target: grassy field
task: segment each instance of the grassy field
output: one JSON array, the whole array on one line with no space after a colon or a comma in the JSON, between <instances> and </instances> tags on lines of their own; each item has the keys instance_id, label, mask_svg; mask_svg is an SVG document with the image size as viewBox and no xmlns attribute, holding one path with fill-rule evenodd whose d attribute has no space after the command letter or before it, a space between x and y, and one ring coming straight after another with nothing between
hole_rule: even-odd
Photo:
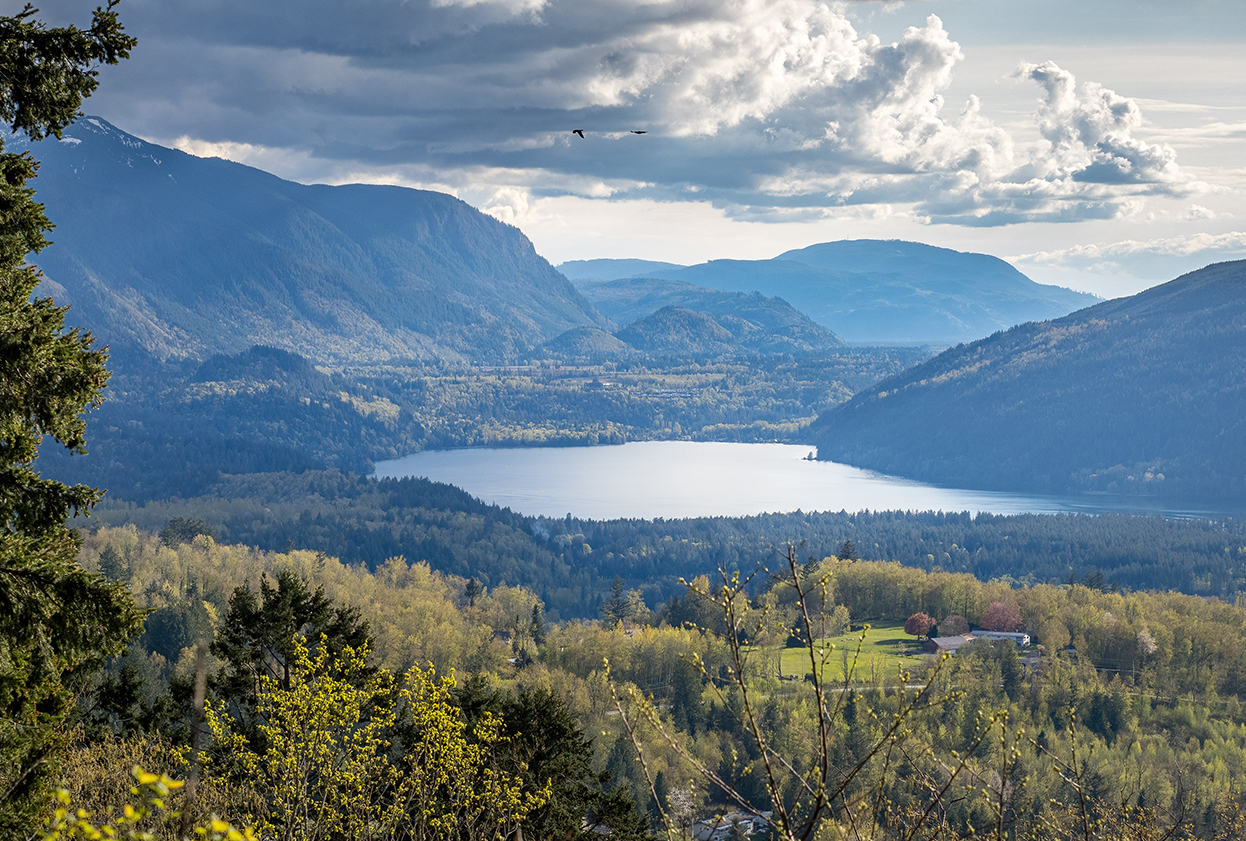
<instances>
[{"instance_id":1,"label":"grassy field","mask_svg":"<svg viewBox=\"0 0 1246 841\"><path fill-rule=\"evenodd\" d=\"M827 656L825 678L835 681L843 680L845 652L849 669L853 669L853 662L855 657L855 669L852 676L856 681L869 681L876 672L888 683L897 676L899 668L911 669L923 662L926 656L921 650L919 640L904 633L903 622L872 622L863 640L860 632L818 641L819 646L834 644L835 648ZM784 649L781 657L782 675L787 676L807 674L811 672L808 651L802 648Z\"/></svg>"}]
</instances>

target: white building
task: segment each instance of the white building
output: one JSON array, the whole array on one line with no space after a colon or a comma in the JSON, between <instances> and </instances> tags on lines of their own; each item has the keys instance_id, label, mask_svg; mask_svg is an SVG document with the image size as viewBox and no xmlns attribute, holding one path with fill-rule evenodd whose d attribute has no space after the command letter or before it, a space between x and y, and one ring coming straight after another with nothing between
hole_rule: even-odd
<instances>
[{"instance_id":1,"label":"white building","mask_svg":"<svg viewBox=\"0 0 1246 841\"><path fill-rule=\"evenodd\" d=\"M760 814L755 814L744 812L735 812L698 821L693 828L693 838L697 841L722 841L727 838L733 825L738 825L744 834L751 835L757 832L764 832L769 824L769 818L772 813L767 811Z\"/></svg>"},{"instance_id":2,"label":"white building","mask_svg":"<svg viewBox=\"0 0 1246 841\"><path fill-rule=\"evenodd\" d=\"M1031 642L1030 636L1026 633L1020 632L1005 632L995 631L977 630L972 632L972 635L977 638L984 638L992 640L1007 640L1013 642L1019 648L1025 648L1030 646Z\"/></svg>"}]
</instances>

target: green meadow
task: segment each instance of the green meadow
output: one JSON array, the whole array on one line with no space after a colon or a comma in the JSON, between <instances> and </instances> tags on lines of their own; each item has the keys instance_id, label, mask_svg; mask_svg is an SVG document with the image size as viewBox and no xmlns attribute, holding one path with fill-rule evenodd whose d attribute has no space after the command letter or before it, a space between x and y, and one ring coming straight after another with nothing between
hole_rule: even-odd
<instances>
[{"instance_id":1,"label":"green meadow","mask_svg":"<svg viewBox=\"0 0 1246 841\"><path fill-rule=\"evenodd\" d=\"M905 633L902 621L882 620L876 623L867 623L868 631L850 633L818 640L818 648L825 652L823 656L824 677L833 681L842 681L847 670L853 682L869 682L878 677L889 683L903 670L911 670L923 663L927 655L921 649L921 641ZM780 656L781 674L786 677L807 675L812 672L809 653L805 648L785 648Z\"/></svg>"}]
</instances>

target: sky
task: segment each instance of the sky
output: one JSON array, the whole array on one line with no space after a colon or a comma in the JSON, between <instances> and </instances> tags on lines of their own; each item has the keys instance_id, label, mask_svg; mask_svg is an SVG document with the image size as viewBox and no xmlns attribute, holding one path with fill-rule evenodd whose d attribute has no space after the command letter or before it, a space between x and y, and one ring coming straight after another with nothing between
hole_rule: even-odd
<instances>
[{"instance_id":1,"label":"sky","mask_svg":"<svg viewBox=\"0 0 1246 841\"><path fill-rule=\"evenodd\" d=\"M691 264L713 259L762 259L819 242L859 238L903 239L1004 257L1034 279L1113 297L1136 292L1212 262L1246 258L1246 2L1231 0L914 0L899 2L771 0L123 0L117 11L139 43L127 62L100 70L101 87L83 108L144 139L204 156L222 156L304 183L386 183L447 192L522 230L546 259L638 258ZM94 2L57 0L38 4L49 24L87 23Z\"/></svg>"}]
</instances>

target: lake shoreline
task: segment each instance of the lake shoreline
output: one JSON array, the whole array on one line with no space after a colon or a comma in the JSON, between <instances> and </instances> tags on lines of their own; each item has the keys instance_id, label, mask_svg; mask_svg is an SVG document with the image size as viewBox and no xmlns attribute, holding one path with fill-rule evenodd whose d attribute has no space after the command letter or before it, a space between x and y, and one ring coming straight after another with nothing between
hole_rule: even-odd
<instances>
[{"instance_id":1,"label":"lake shoreline","mask_svg":"<svg viewBox=\"0 0 1246 841\"><path fill-rule=\"evenodd\" d=\"M1238 513L1159 498L1118 497L1105 494L1059 495L945 487L808 457L814 445L793 443L746 443L665 440L567 447L476 447L430 450L376 463L374 478L422 476L462 488L478 498L530 516L573 516L596 520L754 516L758 514L827 511L963 511L998 514L1037 513L1124 513L1181 518L1222 519Z\"/></svg>"}]
</instances>

